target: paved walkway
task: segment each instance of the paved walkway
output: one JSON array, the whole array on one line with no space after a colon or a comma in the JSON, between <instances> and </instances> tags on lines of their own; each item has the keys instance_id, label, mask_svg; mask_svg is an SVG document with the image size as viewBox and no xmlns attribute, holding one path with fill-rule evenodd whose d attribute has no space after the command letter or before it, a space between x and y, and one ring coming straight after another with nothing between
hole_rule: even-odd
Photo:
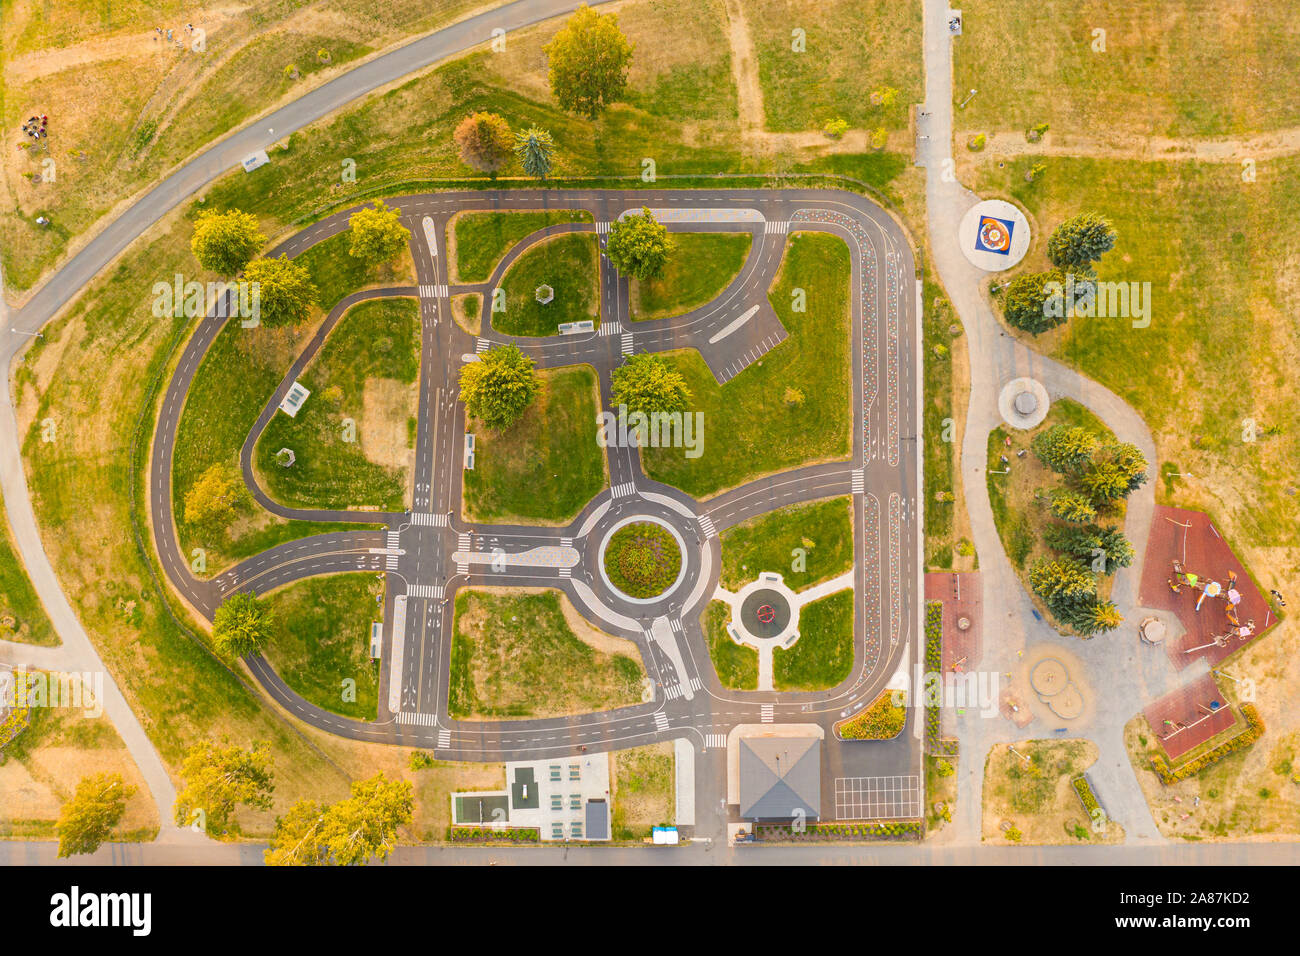
<instances>
[{"instance_id":1,"label":"paved walkway","mask_svg":"<svg viewBox=\"0 0 1300 956\"><path fill-rule=\"evenodd\" d=\"M1001 547L985 486L987 435L1001 421L996 398L1006 381L1027 376L1042 382L1053 401L1069 397L1091 408L1120 439L1139 446L1154 470L1157 461L1154 441L1142 418L1117 395L1074 371L1035 352L1006 334L982 297L979 286L987 274L971 265L957 245L957 226L965 212L980 199L951 175L953 115L951 45L945 0L925 0L925 39L926 99L917 121L917 164L927 169L928 228L933 265L963 326L971 363L971 394L961 458L961 474L973 538L979 556L986 620L983 668L1001 673L1014 672L1019 652L1040 643L1063 644L1086 665L1088 683L1101 698L1084 732L1100 748L1099 760L1089 771L1104 805L1126 829L1129 841L1162 841L1131 766L1122 740L1123 726L1147 700L1173 689L1177 677L1159 653L1143 657L1130 628L1140 617L1136 605L1140 566L1118 572L1112 596L1128 622L1119 632L1085 642L1062 636L1035 616L1031 602ZM962 842L979 843L983 767L992 744L1026 736L1003 718L984 719L972 712L958 726L961 748L957 815L953 816ZM1154 483L1150 481L1129 498L1125 530L1138 555L1144 555L1154 507Z\"/></svg>"}]
</instances>

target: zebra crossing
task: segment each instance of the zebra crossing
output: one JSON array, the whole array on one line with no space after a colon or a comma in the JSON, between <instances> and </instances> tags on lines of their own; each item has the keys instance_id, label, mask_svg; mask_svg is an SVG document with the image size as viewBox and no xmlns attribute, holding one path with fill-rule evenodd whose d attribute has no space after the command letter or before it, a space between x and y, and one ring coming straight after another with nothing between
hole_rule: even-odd
<instances>
[{"instance_id":1,"label":"zebra crossing","mask_svg":"<svg viewBox=\"0 0 1300 956\"><path fill-rule=\"evenodd\" d=\"M412 585L408 587L408 597L432 600L441 600L444 595L444 588L440 585Z\"/></svg>"},{"instance_id":2,"label":"zebra crossing","mask_svg":"<svg viewBox=\"0 0 1300 956\"><path fill-rule=\"evenodd\" d=\"M678 699L683 696L685 692L680 684L672 684L664 687L664 696L666 700L671 701Z\"/></svg>"},{"instance_id":3,"label":"zebra crossing","mask_svg":"<svg viewBox=\"0 0 1300 956\"><path fill-rule=\"evenodd\" d=\"M596 231L599 236L606 236L610 233L613 223L609 221L600 221L596 223Z\"/></svg>"},{"instance_id":4,"label":"zebra crossing","mask_svg":"<svg viewBox=\"0 0 1300 956\"><path fill-rule=\"evenodd\" d=\"M425 298L446 298L449 293L449 287L445 284L420 284L418 288L420 297Z\"/></svg>"},{"instance_id":5,"label":"zebra crossing","mask_svg":"<svg viewBox=\"0 0 1300 956\"><path fill-rule=\"evenodd\" d=\"M852 493L859 494L865 493L865 475L863 469L854 469L852 472Z\"/></svg>"},{"instance_id":6,"label":"zebra crossing","mask_svg":"<svg viewBox=\"0 0 1300 956\"><path fill-rule=\"evenodd\" d=\"M450 731L444 728L438 731L436 746L441 749L449 748L451 744L451 738Z\"/></svg>"},{"instance_id":7,"label":"zebra crossing","mask_svg":"<svg viewBox=\"0 0 1300 956\"><path fill-rule=\"evenodd\" d=\"M436 722L436 714L413 712L403 712L399 711L394 715L397 723L405 725L426 726L435 726Z\"/></svg>"},{"instance_id":8,"label":"zebra crossing","mask_svg":"<svg viewBox=\"0 0 1300 956\"><path fill-rule=\"evenodd\" d=\"M633 333L629 332L623 332L621 338L621 354L628 356L633 354L634 345L633 344Z\"/></svg>"},{"instance_id":9,"label":"zebra crossing","mask_svg":"<svg viewBox=\"0 0 1300 956\"><path fill-rule=\"evenodd\" d=\"M680 618L670 618L670 628L672 632L677 635L681 635L685 632Z\"/></svg>"},{"instance_id":10,"label":"zebra crossing","mask_svg":"<svg viewBox=\"0 0 1300 956\"><path fill-rule=\"evenodd\" d=\"M449 516L445 513L440 513L436 514L419 512L411 512L411 524L415 526L442 527L447 527L449 523Z\"/></svg>"},{"instance_id":11,"label":"zebra crossing","mask_svg":"<svg viewBox=\"0 0 1300 956\"><path fill-rule=\"evenodd\" d=\"M764 224L764 234L788 234L789 226L789 221L779 221L767 220Z\"/></svg>"},{"instance_id":12,"label":"zebra crossing","mask_svg":"<svg viewBox=\"0 0 1300 956\"><path fill-rule=\"evenodd\" d=\"M565 536L560 538L560 546L566 548L573 547L573 538L571 537Z\"/></svg>"},{"instance_id":13,"label":"zebra crossing","mask_svg":"<svg viewBox=\"0 0 1300 956\"><path fill-rule=\"evenodd\" d=\"M765 704L762 704L760 710L762 723L770 723L774 722L774 705L769 703Z\"/></svg>"},{"instance_id":14,"label":"zebra crossing","mask_svg":"<svg viewBox=\"0 0 1300 956\"><path fill-rule=\"evenodd\" d=\"M400 546L400 532L389 530L386 535L386 547L390 550L397 550Z\"/></svg>"},{"instance_id":15,"label":"zebra crossing","mask_svg":"<svg viewBox=\"0 0 1300 956\"><path fill-rule=\"evenodd\" d=\"M395 553L386 554L385 563L386 570L398 570L400 555Z\"/></svg>"},{"instance_id":16,"label":"zebra crossing","mask_svg":"<svg viewBox=\"0 0 1300 956\"><path fill-rule=\"evenodd\" d=\"M561 567L559 570L559 574L560 578L571 578L571 574L572 570L570 567Z\"/></svg>"},{"instance_id":17,"label":"zebra crossing","mask_svg":"<svg viewBox=\"0 0 1300 956\"><path fill-rule=\"evenodd\" d=\"M471 536L467 533L460 533L458 536L458 552L461 556L461 560L457 560L457 573L467 574L469 570L468 560L464 560L471 548Z\"/></svg>"},{"instance_id":18,"label":"zebra crossing","mask_svg":"<svg viewBox=\"0 0 1300 956\"><path fill-rule=\"evenodd\" d=\"M621 324L616 320L612 320L607 322L602 322L597 333L599 337L607 337L624 334Z\"/></svg>"},{"instance_id":19,"label":"zebra crossing","mask_svg":"<svg viewBox=\"0 0 1300 956\"><path fill-rule=\"evenodd\" d=\"M718 733L710 733L705 735L705 749L722 749L726 747L727 739L727 735Z\"/></svg>"},{"instance_id":20,"label":"zebra crossing","mask_svg":"<svg viewBox=\"0 0 1300 956\"><path fill-rule=\"evenodd\" d=\"M636 487L634 482L627 482L614 485L612 489L612 497L616 498L630 496L636 494Z\"/></svg>"},{"instance_id":21,"label":"zebra crossing","mask_svg":"<svg viewBox=\"0 0 1300 956\"><path fill-rule=\"evenodd\" d=\"M665 714L661 712L655 712L654 717L657 730L661 732L669 730L669 721Z\"/></svg>"},{"instance_id":22,"label":"zebra crossing","mask_svg":"<svg viewBox=\"0 0 1300 956\"><path fill-rule=\"evenodd\" d=\"M715 525L707 515L699 515L698 521L707 538L712 538L717 536Z\"/></svg>"},{"instance_id":23,"label":"zebra crossing","mask_svg":"<svg viewBox=\"0 0 1300 956\"><path fill-rule=\"evenodd\" d=\"M481 354L489 350L492 344L489 340L481 337L477 339L476 346L476 354Z\"/></svg>"}]
</instances>

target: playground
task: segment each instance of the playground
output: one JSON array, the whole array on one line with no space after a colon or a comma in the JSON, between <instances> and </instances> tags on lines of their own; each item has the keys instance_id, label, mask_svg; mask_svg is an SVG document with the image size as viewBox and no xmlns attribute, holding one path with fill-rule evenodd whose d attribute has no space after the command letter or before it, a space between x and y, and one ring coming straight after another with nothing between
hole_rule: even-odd
<instances>
[{"instance_id":1,"label":"playground","mask_svg":"<svg viewBox=\"0 0 1300 956\"><path fill-rule=\"evenodd\" d=\"M1235 714L1220 691L1213 675L1208 673L1173 692L1158 699L1147 706L1143 713L1171 762L1177 760L1194 748L1232 727L1238 721Z\"/></svg>"},{"instance_id":2,"label":"playground","mask_svg":"<svg viewBox=\"0 0 1300 956\"><path fill-rule=\"evenodd\" d=\"M1141 606L1168 611L1176 616L1186 632L1163 643L1175 668L1181 670L1202 657L1213 667L1233 653L1257 639L1278 621L1262 592L1206 513L1157 505L1144 561L1139 600Z\"/></svg>"},{"instance_id":3,"label":"playground","mask_svg":"<svg viewBox=\"0 0 1300 956\"><path fill-rule=\"evenodd\" d=\"M943 603L942 620L943 647L942 668L943 673L968 671L976 668L982 656L982 599L979 572L953 573L931 573L924 575L925 601L939 601Z\"/></svg>"}]
</instances>

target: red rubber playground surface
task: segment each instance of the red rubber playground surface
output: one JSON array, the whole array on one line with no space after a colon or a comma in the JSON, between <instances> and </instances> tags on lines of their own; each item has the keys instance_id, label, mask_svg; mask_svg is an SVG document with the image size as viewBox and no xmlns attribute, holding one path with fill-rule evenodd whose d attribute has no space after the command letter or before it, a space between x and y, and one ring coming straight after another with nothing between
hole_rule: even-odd
<instances>
[{"instance_id":1,"label":"red rubber playground surface","mask_svg":"<svg viewBox=\"0 0 1300 956\"><path fill-rule=\"evenodd\" d=\"M1277 622L1264 595L1205 513L1184 509L1156 506L1143 566L1138 605L1168 611L1176 615L1186 631L1181 637L1164 642L1171 660L1179 671L1203 656L1212 666L1259 638ZM1214 645L1214 637L1227 634L1232 626L1226 615L1228 582L1232 572L1236 573L1235 587L1242 599L1235 609L1241 626L1254 621L1255 633L1244 639L1234 634L1223 646ZM1169 586L1175 560L1187 571L1197 574L1201 582L1220 582L1222 591L1219 597L1205 597L1198 612L1194 609L1202 592L1185 584L1177 594Z\"/></svg>"},{"instance_id":2,"label":"red rubber playground surface","mask_svg":"<svg viewBox=\"0 0 1300 956\"><path fill-rule=\"evenodd\" d=\"M1206 674L1189 684L1153 702L1145 708L1144 714L1152 730L1159 739L1170 760L1174 761L1193 748L1229 728L1236 722L1236 716L1219 690L1212 674Z\"/></svg>"}]
</instances>

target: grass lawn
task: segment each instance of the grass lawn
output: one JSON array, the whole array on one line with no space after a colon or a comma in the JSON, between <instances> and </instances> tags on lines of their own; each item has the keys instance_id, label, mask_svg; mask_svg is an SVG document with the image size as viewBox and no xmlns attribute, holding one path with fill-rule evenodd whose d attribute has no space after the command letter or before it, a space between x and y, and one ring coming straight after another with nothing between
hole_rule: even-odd
<instances>
[{"instance_id":1,"label":"grass lawn","mask_svg":"<svg viewBox=\"0 0 1300 956\"><path fill-rule=\"evenodd\" d=\"M326 314L344 297L356 291L377 286L415 285L414 266L408 246L404 248L394 261L369 266L350 254L351 233L346 231L317 243L297 256L295 261L307 269L318 290L317 306Z\"/></svg>"},{"instance_id":2,"label":"grass lawn","mask_svg":"<svg viewBox=\"0 0 1300 956\"><path fill-rule=\"evenodd\" d=\"M817 461L845 459L850 453L849 291L850 267L847 247L841 239L824 233L796 233L790 237L779 274L768 297L790 335L787 340L721 387L696 351L670 352L668 358L685 377L693 395L693 409L704 412L705 444L702 456L688 460L678 448L643 449L642 458L647 475L702 498L766 474ZM793 313L791 289L805 288L807 312ZM788 388L802 392L802 400L792 405L785 400Z\"/></svg>"},{"instance_id":3,"label":"grass lawn","mask_svg":"<svg viewBox=\"0 0 1300 956\"><path fill-rule=\"evenodd\" d=\"M1011 753L1007 744L995 744L989 753L984 769L982 838L985 843L1004 845L1020 843L1026 845L1123 842L1124 832L1119 823L1109 822L1102 831L1095 830L1070 782L1097 761L1097 747L1089 740L1027 740L1010 745L1024 757ZM1002 829L1003 821L1010 823L1014 830Z\"/></svg>"},{"instance_id":4,"label":"grass lawn","mask_svg":"<svg viewBox=\"0 0 1300 956\"><path fill-rule=\"evenodd\" d=\"M43 606L28 577L17 551L6 515L0 512L0 639L53 647L60 643L47 616Z\"/></svg>"},{"instance_id":5,"label":"grass lawn","mask_svg":"<svg viewBox=\"0 0 1300 956\"><path fill-rule=\"evenodd\" d=\"M928 754L924 757L926 773L926 794L928 802L926 809L927 829L931 831L941 830L950 823L957 799L957 772L959 764L958 757L954 755L942 757ZM935 809L940 803L943 809Z\"/></svg>"},{"instance_id":6,"label":"grass lawn","mask_svg":"<svg viewBox=\"0 0 1300 956\"><path fill-rule=\"evenodd\" d=\"M922 339L924 366L923 444L925 485L924 512L925 561L928 570L954 569L956 495L957 485L954 479L955 449L962 438L956 427L954 408L954 349L963 349L965 344L948 330L954 327L961 329L960 323L938 284L930 278L925 279Z\"/></svg>"},{"instance_id":7,"label":"grass lawn","mask_svg":"<svg viewBox=\"0 0 1300 956\"><path fill-rule=\"evenodd\" d=\"M1296 71L1291 69L1297 44L1294 24L1275 15L1277 9L1266 0L1152 0L1118 5L1100 0L976 0L962 5L966 32L954 46L954 92L960 101L971 87L979 90L956 119L960 131L1022 130L1045 121L1057 132L1111 141L1151 137L1238 136L1295 125ZM1096 28L1105 28L1105 52L1093 50Z\"/></svg>"},{"instance_id":8,"label":"grass lawn","mask_svg":"<svg viewBox=\"0 0 1300 956\"><path fill-rule=\"evenodd\" d=\"M455 719L547 717L606 710L640 703L644 670L632 642L616 641L628 651L620 654L598 649L572 629L564 616L559 592L509 593L496 590L458 592L456 600L448 711Z\"/></svg>"},{"instance_id":9,"label":"grass lawn","mask_svg":"<svg viewBox=\"0 0 1300 956\"><path fill-rule=\"evenodd\" d=\"M663 593L676 579L681 569L682 559L681 551L671 533L660 525L650 522L636 522L618 529L610 538L606 546L603 561L605 571L614 587L623 593L634 598L650 598Z\"/></svg>"},{"instance_id":10,"label":"grass lawn","mask_svg":"<svg viewBox=\"0 0 1300 956\"><path fill-rule=\"evenodd\" d=\"M153 840L160 825L154 803L130 754L107 716L89 717L80 708L30 707L30 723L5 748L0 763L0 837L11 839L57 839L55 824L62 805L72 796L81 777L102 772L120 774L127 786L135 786L136 792L127 800L124 818L112 829L111 841L136 842Z\"/></svg>"},{"instance_id":11,"label":"grass lawn","mask_svg":"<svg viewBox=\"0 0 1300 956\"><path fill-rule=\"evenodd\" d=\"M561 525L572 519L606 484L604 456L596 441L597 379L589 365L539 371L543 389L519 422L497 434L479 423L469 423L476 436L475 469L464 471L464 509L468 520L490 522L552 523Z\"/></svg>"},{"instance_id":12,"label":"grass lawn","mask_svg":"<svg viewBox=\"0 0 1300 956\"><path fill-rule=\"evenodd\" d=\"M582 222L592 222L591 214L585 210L559 210L548 211L459 212L447 226L454 236L454 268L451 275L451 282L471 283L484 282L491 277L493 270L508 251L521 240L534 232L555 224Z\"/></svg>"},{"instance_id":13,"label":"grass lawn","mask_svg":"<svg viewBox=\"0 0 1300 956\"><path fill-rule=\"evenodd\" d=\"M406 422L416 414L420 343L419 302L404 298L365 301L353 307L340 321L300 380L312 393L295 418L277 411L256 445L255 462L263 487L276 501L295 507L341 509L370 507L394 512L405 507L411 455ZM294 451L297 459L289 469L275 463L276 452L287 447Z\"/></svg>"},{"instance_id":14,"label":"grass lawn","mask_svg":"<svg viewBox=\"0 0 1300 956\"><path fill-rule=\"evenodd\" d=\"M656 279L641 281L633 279L630 283L630 312L632 320L644 320L680 315L709 302L721 294L741 270L750 250L752 239L749 233L687 233L672 233L675 249L666 266L663 275Z\"/></svg>"},{"instance_id":15,"label":"grass lawn","mask_svg":"<svg viewBox=\"0 0 1300 956\"><path fill-rule=\"evenodd\" d=\"M853 660L854 593L851 588L831 594L800 609L799 638L791 648L775 648L773 654L774 687L778 690L798 690L809 691L830 689L849 676Z\"/></svg>"},{"instance_id":16,"label":"grass lawn","mask_svg":"<svg viewBox=\"0 0 1300 956\"><path fill-rule=\"evenodd\" d=\"M853 563L852 501L848 496L784 507L748 520L724 532L721 537L723 565L721 575L722 586L733 591L754 580L761 571L781 572L787 587L799 591L848 571Z\"/></svg>"},{"instance_id":17,"label":"grass lawn","mask_svg":"<svg viewBox=\"0 0 1300 956\"><path fill-rule=\"evenodd\" d=\"M711 600L702 617L702 623L714 669L723 687L738 690L756 690L758 679L758 653L755 648L735 643L727 633L726 626L730 619L730 607L722 601Z\"/></svg>"},{"instance_id":18,"label":"grass lawn","mask_svg":"<svg viewBox=\"0 0 1300 956\"><path fill-rule=\"evenodd\" d=\"M384 585L381 577L371 573L350 573L302 580L273 593L267 599L274 615L274 632L263 653L285 683L313 704L342 716L363 720L376 719L380 668L369 658L370 623L382 619Z\"/></svg>"},{"instance_id":19,"label":"grass lawn","mask_svg":"<svg viewBox=\"0 0 1300 956\"><path fill-rule=\"evenodd\" d=\"M527 249L511 266L502 279L501 287L505 293L505 311L491 313L492 328L501 333L523 336L544 336L557 334L559 323L586 320L598 321L599 299L599 282L597 270L597 242L594 234L568 234L547 239ZM536 289L547 284L553 291L553 299L545 304L537 302Z\"/></svg>"},{"instance_id":20,"label":"grass lawn","mask_svg":"<svg viewBox=\"0 0 1300 956\"><path fill-rule=\"evenodd\" d=\"M852 126L862 128L900 128L906 124L908 106L922 96L922 24L920 7L887 0L820 0L815 4L793 4L785 0L746 0L745 13L757 57L767 128L775 132L820 129L829 119L842 118ZM870 104L869 92L883 85L900 90L896 103L887 108ZM800 53L793 50L795 28L805 31L805 49Z\"/></svg>"},{"instance_id":21,"label":"grass lawn","mask_svg":"<svg viewBox=\"0 0 1300 956\"><path fill-rule=\"evenodd\" d=\"M675 763L672 743L667 741L642 747L610 753L612 786L611 799L613 803L612 836L614 840L635 840L649 837L653 826L672 825L675 806Z\"/></svg>"}]
</instances>

